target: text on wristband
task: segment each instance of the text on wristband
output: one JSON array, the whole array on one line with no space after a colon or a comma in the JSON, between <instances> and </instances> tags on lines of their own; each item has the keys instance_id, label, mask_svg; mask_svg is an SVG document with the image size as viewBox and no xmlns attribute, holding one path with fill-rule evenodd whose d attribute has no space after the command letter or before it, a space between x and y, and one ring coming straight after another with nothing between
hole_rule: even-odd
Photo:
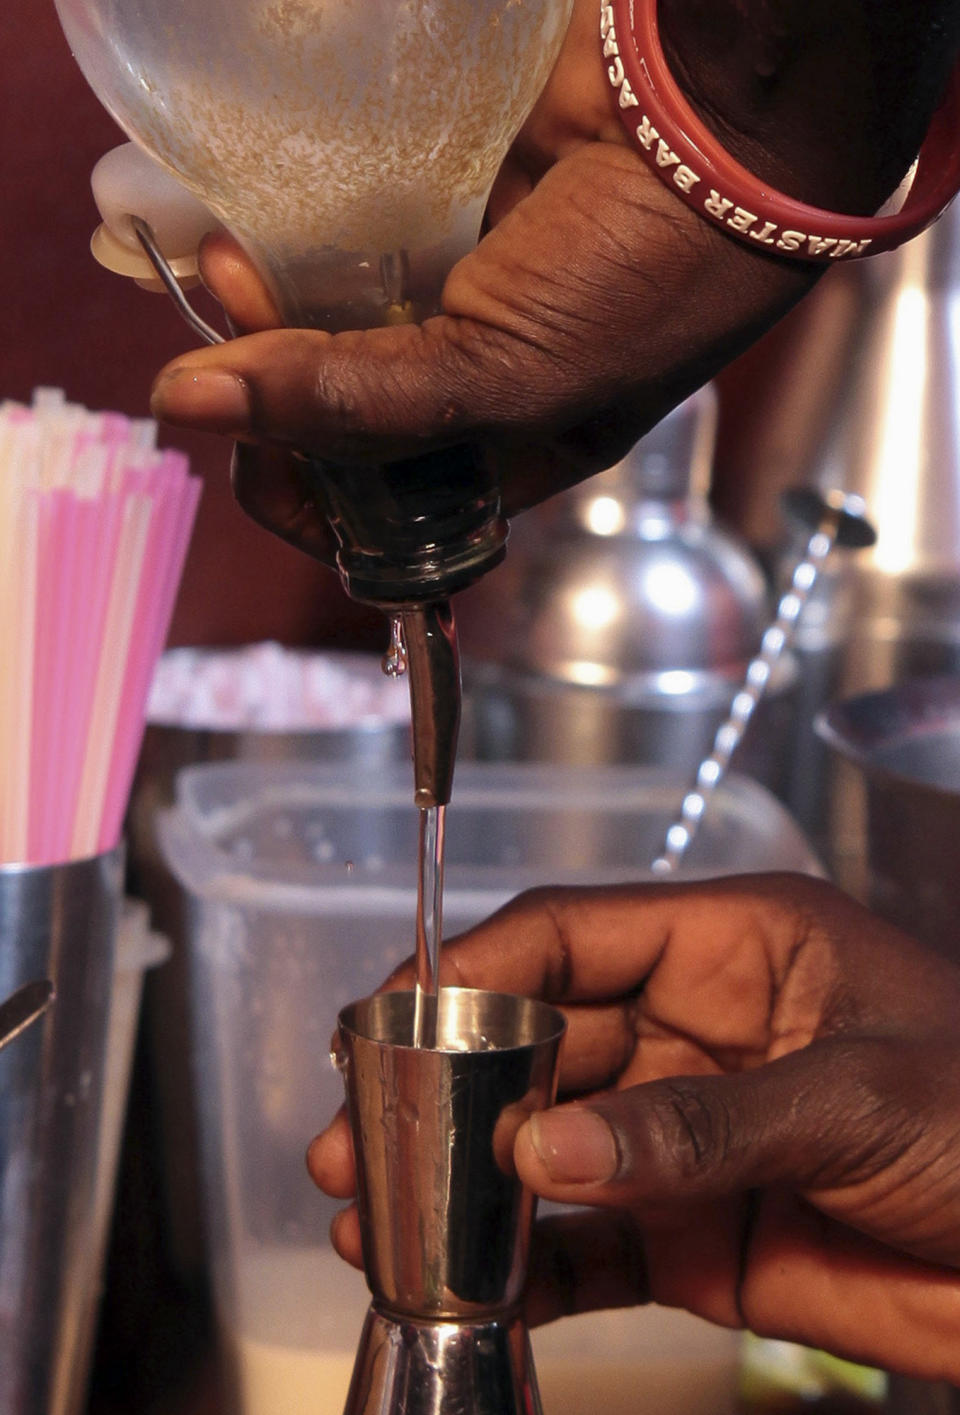
<instances>
[{"instance_id":1,"label":"text on wristband","mask_svg":"<svg viewBox=\"0 0 960 1415\"><path fill-rule=\"evenodd\" d=\"M641 150L662 173L669 172L678 190L692 205L698 202L704 214L720 225L763 246L790 253L803 253L815 259L837 259L860 256L873 244L872 239L851 240L786 228L770 220L764 221L709 184L690 162L685 162L658 130L646 114L625 72L617 38L612 6L604 5L601 9L601 35L604 57L611 61L607 68L607 78L618 95L620 109L637 109L640 120L635 129L635 136ZM639 58L641 70L646 72L647 66L642 53ZM704 192L696 193L696 187L702 187Z\"/></svg>"}]
</instances>

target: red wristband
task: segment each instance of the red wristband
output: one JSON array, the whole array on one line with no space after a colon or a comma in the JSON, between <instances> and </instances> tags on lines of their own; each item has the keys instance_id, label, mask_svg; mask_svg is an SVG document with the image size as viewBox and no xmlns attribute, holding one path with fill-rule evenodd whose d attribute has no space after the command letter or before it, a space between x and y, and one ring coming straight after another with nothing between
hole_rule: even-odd
<instances>
[{"instance_id":1,"label":"red wristband","mask_svg":"<svg viewBox=\"0 0 960 1415\"><path fill-rule=\"evenodd\" d=\"M745 243L780 256L808 262L848 259L893 249L926 229L942 212L960 189L960 65L952 73L943 103L936 112L916 164L911 188L900 210L891 215L860 217L831 212L799 202L765 184L732 158L691 107L668 68L660 40L656 0L603 0L601 7L601 39L609 82L618 95L618 110L634 145L657 176L698 214Z\"/></svg>"}]
</instances>

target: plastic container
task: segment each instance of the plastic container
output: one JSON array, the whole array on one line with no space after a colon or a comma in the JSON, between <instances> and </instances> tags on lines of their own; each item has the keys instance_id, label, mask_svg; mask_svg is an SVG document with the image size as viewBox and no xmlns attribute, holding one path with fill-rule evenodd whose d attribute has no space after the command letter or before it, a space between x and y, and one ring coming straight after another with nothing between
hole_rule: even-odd
<instances>
[{"instance_id":1,"label":"plastic container","mask_svg":"<svg viewBox=\"0 0 960 1415\"><path fill-rule=\"evenodd\" d=\"M113 988L107 1026L104 1101L100 1120L99 1159L93 1227L94 1241L99 1250L98 1269L103 1265L113 1204L114 1190L123 1131L143 987L147 973L168 960L171 951L169 941L150 927L148 906L141 901L126 897L122 902L117 938Z\"/></svg>"},{"instance_id":2,"label":"plastic container","mask_svg":"<svg viewBox=\"0 0 960 1415\"><path fill-rule=\"evenodd\" d=\"M337 765L222 763L192 767L177 776L176 806L159 819L159 836L168 864L188 896L193 1047L215 1299L238 1415L340 1415L368 1295L362 1278L342 1265L329 1247L328 1225L339 1205L318 1194L304 1170L304 1148L342 1102L342 1084L327 1056L340 1007L374 989L389 969L413 950L417 825L408 766L368 775ZM650 770L460 764L449 814L445 915L447 936L479 920L524 887L550 882L623 881L644 876L687 785L686 778ZM685 874L776 868L814 871L817 863L782 807L758 783L732 776L717 792ZM729 1338L726 1371L731 1392L735 1381L736 1340ZM643 1389L643 1356L633 1363L634 1401ZM606 1341L600 1329L588 1344L606 1361ZM726 1415L718 1395L710 1415Z\"/></svg>"},{"instance_id":3,"label":"plastic container","mask_svg":"<svg viewBox=\"0 0 960 1415\"><path fill-rule=\"evenodd\" d=\"M348 762L371 772L388 763L409 761L411 753L409 690L406 681L385 677L378 654L291 649L269 641L230 648L184 647L168 650L157 663L148 704L148 721L126 823L132 891L148 901L153 921L174 945L170 965L150 984L145 1001L145 1033L152 1066L159 1159L148 1202L154 1204L167 1260L201 1315L206 1306L206 1277L195 1116L187 1057L189 1027L186 952L180 894L160 854L155 831L156 812L171 805L177 772L200 762L235 760L282 761L304 760Z\"/></svg>"}]
</instances>

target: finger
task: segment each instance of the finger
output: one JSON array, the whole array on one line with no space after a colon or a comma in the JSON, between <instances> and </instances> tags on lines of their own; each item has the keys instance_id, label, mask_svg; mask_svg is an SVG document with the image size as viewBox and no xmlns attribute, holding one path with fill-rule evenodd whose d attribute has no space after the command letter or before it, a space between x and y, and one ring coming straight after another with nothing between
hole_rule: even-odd
<instances>
[{"instance_id":1,"label":"finger","mask_svg":"<svg viewBox=\"0 0 960 1415\"><path fill-rule=\"evenodd\" d=\"M525 1309L529 1325L536 1326L578 1313L642 1304L650 1299L643 1239L639 1226L627 1211L610 1213L575 1213L554 1215L537 1221L532 1239Z\"/></svg>"},{"instance_id":2,"label":"finger","mask_svg":"<svg viewBox=\"0 0 960 1415\"><path fill-rule=\"evenodd\" d=\"M335 1250L347 1262L357 1268L363 1268L362 1243L358 1211L355 1204L339 1212L334 1218L331 1224L330 1234Z\"/></svg>"},{"instance_id":3,"label":"finger","mask_svg":"<svg viewBox=\"0 0 960 1415\"><path fill-rule=\"evenodd\" d=\"M678 1077L634 1087L537 1114L518 1132L514 1153L519 1175L541 1196L558 1201L655 1211L666 1203L701 1203L780 1185L806 1195L829 1215L927 1260L960 1265L960 1179L953 1159L956 1147L953 1118L960 1103L960 1077L953 1039L907 1044L903 1038L851 1038L840 1034L738 1075Z\"/></svg>"},{"instance_id":4,"label":"finger","mask_svg":"<svg viewBox=\"0 0 960 1415\"><path fill-rule=\"evenodd\" d=\"M325 1193L335 1198L352 1198L356 1191L356 1170L350 1129L345 1108L341 1108L329 1126L311 1142L307 1152L307 1165L311 1178Z\"/></svg>"},{"instance_id":5,"label":"finger","mask_svg":"<svg viewBox=\"0 0 960 1415\"><path fill-rule=\"evenodd\" d=\"M699 1202L783 1181L804 1189L826 1175L841 1183L862 1158L855 1144L847 1143L857 1118L846 1111L847 1089L826 1060L823 1048L809 1048L782 1061L738 1076L673 1077L536 1114L519 1132L516 1143L517 1172L541 1196L561 1202L654 1208L670 1201Z\"/></svg>"},{"instance_id":6,"label":"finger","mask_svg":"<svg viewBox=\"0 0 960 1415\"><path fill-rule=\"evenodd\" d=\"M888 1245L825 1218L793 1195L771 1195L760 1210L745 1258L740 1304L746 1323L757 1333L828 1351L866 1365L897 1371L926 1381L960 1382L960 1280L955 1269L907 1257ZM671 1296L684 1302L682 1279Z\"/></svg>"},{"instance_id":7,"label":"finger","mask_svg":"<svg viewBox=\"0 0 960 1415\"><path fill-rule=\"evenodd\" d=\"M309 473L302 460L282 448L238 443L234 449L231 467L231 482L237 502L254 521L304 552L330 566L336 561L337 543L324 510L318 504L309 480Z\"/></svg>"},{"instance_id":8,"label":"finger","mask_svg":"<svg viewBox=\"0 0 960 1415\"><path fill-rule=\"evenodd\" d=\"M695 374L686 367L680 384L674 375L680 352L635 333L641 320L666 332L678 305L675 296L639 274L619 234L653 221L659 233L646 241L676 257L684 216L675 211L633 153L616 145L594 144L559 163L451 273L444 288L444 315L416 325L339 334L289 330L256 334L212 350L198 351L167 366L154 389L154 412L168 421L242 437L293 442L303 450L341 459L377 460L408 455L493 429L545 436L567 429L593 408L605 407L641 381L647 427L712 370L697 358ZM696 328L706 343L729 336L729 314L715 307L711 321L702 312ZM685 233L694 274L700 269L701 244L713 236L692 221ZM689 361L690 330L675 330ZM626 348L611 332L620 328L637 347ZM716 280L703 295L718 304ZM685 284L685 301L697 301Z\"/></svg>"},{"instance_id":9,"label":"finger","mask_svg":"<svg viewBox=\"0 0 960 1415\"><path fill-rule=\"evenodd\" d=\"M651 1300L663 1305L680 1306L722 1326L742 1326L737 1300L744 1204L737 1203L682 1207L668 1220L652 1225L627 1210L597 1212L577 1211L539 1220L534 1231L526 1305L528 1318L533 1326L578 1313L642 1304ZM677 1285L675 1271L682 1272L683 1287Z\"/></svg>"},{"instance_id":10,"label":"finger","mask_svg":"<svg viewBox=\"0 0 960 1415\"><path fill-rule=\"evenodd\" d=\"M621 1001L604 1006L584 1004L562 1008L566 1021L566 1032L563 1040L558 1081L561 1097L581 1096L614 1085L625 1072L634 1057L637 1041L637 999L632 994Z\"/></svg>"},{"instance_id":11,"label":"finger","mask_svg":"<svg viewBox=\"0 0 960 1415\"><path fill-rule=\"evenodd\" d=\"M592 1091L614 1083L627 1066L636 1045L636 999L632 991L626 998L603 1004L580 1003L572 1007L558 1004L565 1017L566 1025L558 1082L561 1095L569 1095ZM454 940L441 952L439 978L441 986L488 987L492 990L518 992L519 988L473 980L460 969L457 959L459 945ZM416 961L411 958L398 967L382 984L381 991L412 990L416 980ZM535 988L527 995L542 996Z\"/></svg>"},{"instance_id":12,"label":"finger","mask_svg":"<svg viewBox=\"0 0 960 1415\"><path fill-rule=\"evenodd\" d=\"M556 1004L610 999L632 993L657 969L666 969L679 985L678 995L706 985L743 994L745 977L755 972L769 976L772 962L781 972L796 946L798 933L806 928L810 894L808 882L791 877L755 876L693 884L535 889L517 897L483 923L445 945L441 958L442 983L535 996ZM412 985L409 963L394 975L393 984Z\"/></svg>"},{"instance_id":13,"label":"finger","mask_svg":"<svg viewBox=\"0 0 960 1415\"><path fill-rule=\"evenodd\" d=\"M521 162L511 155L505 161L498 174L490 194L484 219L490 226L494 226L504 219L515 206L532 192L535 183L530 173Z\"/></svg>"},{"instance_id":14,"label":"finger","mask_svg":"<svg viewBox=\"0 0 960 1415\"><path fill-rule=\"evenodd\" d=\"M778 1052L807 1044L815 1033L836 976L829 939L819 938L808 922L814 899L825 907L833 895L808 881L778 875L691 885L655 885L614 888L536 890L518 897L481 925L443 947L440 965L440 983L540 997L564 1009L569 1029L562 1054L561 1089L567 1092L607 1086L620 1077L628 1084L672 1074L757 1065ZM798 1007L774 1005L788 977L797 979ZM414 985L409 963L391 978L390 987Z\"/></svg>"},{"instance_id":15,"label":"finger","mask_svg":"<svg viewBox=\"0 0 960 1415\"><path fill-rule=\"evenodd\" d=\"M167 423L248 439L277 442L329 460L378 462L403 458L464 439L501 414L527 417L529 409L508 392L501 366L512 363L504 339L477 326L455 329L454 322L441 316L422 324L330 335L319 330L275 330L251 335L177 359L160 372L150 401L154 415ZM477 364L496 370L495 379L477 380Z\"/></svg>"},{"instance_id":16,"label":"finger","mask_svg":"<svg viewBox=\"0 0 960 1415\"><path fill-rule=\"evenodd\" d=\"M545 888L520 895L487 920L445 946L441 959L442 981L539 997L556 1004L609 1000L642 991L642 1023L668 1037L693 1037L723 1064L755 1064L804 1045L833 1024L888 1027L895 1018L905 1029L950 1028L960 1006L960 973L826 883L805 876L776 874L734 877L690 883L590 888Z\"/></svg>"},{"instance_id":17,"label":"finger","mask_svg":"<svg viewBox=\"0 0 960 1415\"><path fill-rule=\"evenodd\" d=\"M445 944L440 959L441 985L485 989L536 997L555 1004L607 998L633 989L660 955L669 937L668 890L662 886L625 888L535 889L518 896L481 924ZM409 959L389 978L390 987L411 987L414 979L413 964ZM696 907L690 896L691 911Z\"/></svg>"},{"instance_id":18,"label":"finger","mask_svg":"<svg viewBox=\"0 0 960 1415\"><path fill-rule=\"evenodd\" d=\"M748 1326L758 1334L831 1352L868 1365L898 1370L923 1379L957 1381L960 1367L960 1288L955 1271L919 1262L821 1216L793 1196L765 1197L753 1226L733 1207L677 1210L667 1222L642 1224L628 1213L564 1214L539 1221L533 1234L526 1308L531 1327L569 1315L651 1302L684 1309L723 1326Z\"/></svg>"},{"instance_id":19,"label":"finger","mask_svg":"<svg viewBox=\"0 0 960 1415\"><path fill-rule=\"evenodd\" d=\"M272 297L263 280L242 248L228 233L213 232L204 238L199 252L201 276L205 286L224 308L234 328L246 333L279 327L282 322Z\"/></svg>"}]
</instances>

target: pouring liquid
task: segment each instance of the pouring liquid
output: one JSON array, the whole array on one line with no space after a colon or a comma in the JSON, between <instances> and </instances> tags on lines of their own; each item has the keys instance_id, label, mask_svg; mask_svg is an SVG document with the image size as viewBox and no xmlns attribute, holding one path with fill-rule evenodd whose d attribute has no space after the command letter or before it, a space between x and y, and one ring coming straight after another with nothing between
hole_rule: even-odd
<instances>
[{"instance_id":1,"label":"pouring liquid","mask_svg":"<svg viewBox=\"0 0 960 1415\"><path fill-rule=\"evenodd\" d=\"M415 963L416 969L413 1045L417 1047L432 1048L436 1046L437 1034L439 955L442 937L442 907L444 879L445 833L445 806L440 804L419 809L418 886ZM383 673L393 677L404 676L408 670L408 657L401 614L393 614L390 620L390 644L382 662ZM418 729L418 715L413 711L412 725L415 736Z\"/></svg>"},{"instance_id":2,"label":"pouring liquid","mask_svg":"<svg viewBox=\"0 0 960 1415\"><path fill-rule=\"evenodd\" d=\"M439 977L439 956L442 934L442 907L444 863L445 805L420 809L418 898L416 936L416 974L413 1046L429 1048L436 1047Z\"/></svg>"}]
</instances>

